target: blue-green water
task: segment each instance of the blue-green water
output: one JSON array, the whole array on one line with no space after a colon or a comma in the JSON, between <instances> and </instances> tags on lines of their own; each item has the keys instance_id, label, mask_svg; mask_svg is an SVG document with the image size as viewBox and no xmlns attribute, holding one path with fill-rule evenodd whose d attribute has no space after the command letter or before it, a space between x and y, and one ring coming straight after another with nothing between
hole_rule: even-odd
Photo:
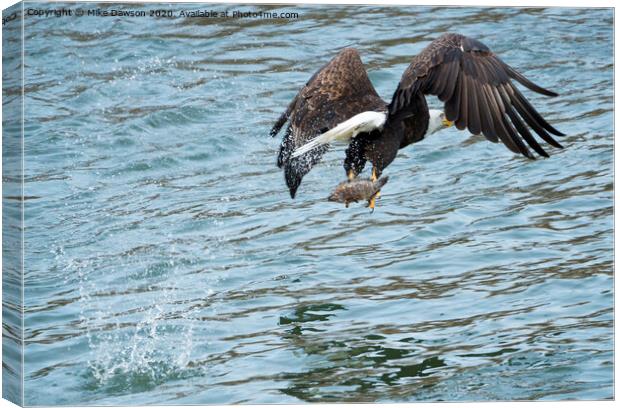
<instances>
[{"instance_id":1,"label":"blue-green water","mask_svg":"<svg viewBox=\"0 0 620 408\"><path fill-rule=\"evenodd\" d=\"M521 9L283 6L266 9L299 12L298 20L229 19L225 20L94 17L27 18L25 29L25 195L33 197L25 201L25 392L27 404L125 404L357 402L595 399L613 398L613 30L611 9ZM447 30L477 37L535 82L561 93L556 99L525 93L545 117L564 133L564 150L550 148L551 159L529 161L485 140L451 128L402 151L385 173L391 177L373 214L359 204L348 208L325 201L327 194L344 176L341 151L333 151L306 177L295 200L290 199L275 159L280 140L268 137L268 130L300 87L343 46L356 46L380 95L389 99L411 57ZM196 10L200 5L137 5L134 9ZM252 9L240 6L204 6L213 10Z\"/></svg>"}]
</instances>

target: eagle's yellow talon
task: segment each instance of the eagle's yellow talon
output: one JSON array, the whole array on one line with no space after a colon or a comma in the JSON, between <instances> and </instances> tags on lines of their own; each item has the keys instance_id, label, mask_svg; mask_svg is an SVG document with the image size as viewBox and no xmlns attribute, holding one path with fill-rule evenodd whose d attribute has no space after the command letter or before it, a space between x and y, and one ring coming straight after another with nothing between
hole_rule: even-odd
<instances>
[{"instance_id":1,"label":"eagle's yellow talon","mask_svg":"<svg viewBox=\"0 0 620 408\"><path fill-rule=\"evenodd\" d=\"M355 179L356 176L353 170L349 170L348 174L347 177L348 175L348 180L351 181L354 179Z\"/></svg>"},{"instance_id":2,"label":"eagle's yellow talon","mask_svg":"<svg viewBox=\"0 0 620 408\"><path fill-rule=\"evenodd\" d=\"M372 197L369 202L368 207L374 211L375 206L376 202L376 199L377 195L376 195Z\"/></svg>"}]
</instances>

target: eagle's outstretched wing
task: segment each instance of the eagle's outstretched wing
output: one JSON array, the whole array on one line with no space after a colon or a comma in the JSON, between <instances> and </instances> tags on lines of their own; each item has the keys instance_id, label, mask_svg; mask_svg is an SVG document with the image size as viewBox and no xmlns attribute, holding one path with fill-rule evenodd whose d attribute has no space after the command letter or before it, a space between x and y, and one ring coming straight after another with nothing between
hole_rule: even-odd
<instances>
[{"instance_id":1,"label":"eagle's outstretched wing","mask_svg":"<svg viewBox=\"0 0 620 408\"><path fill-rule=\"evenodd\" d=\"M453 121L458 129L462 130L466 128L473 134L482 134L489 140L493 142L500 140L512 151L534 159L524 141L540 155L549 157L533 136L528 127L532 129L545 141L555 147L562 147L549 133L560 136L564 135L548 123L532 106L510 80L515 80L531 90L547 96L558 95L533 83L501 60L486 46L480 42L462 35L448 33L434 41L415 57L403 75L389 107L390 116L407 114L414 94L420 93L437 95L445 105L445 112L447 119Z\"/></svg>"},{"instance_id":2,"label":"eagle's outstretched wing","mask_svg":"<svg viewBox=\"0 0 620 408\"><path fill-rule=\"evenodd\" d=\"M278 166L284 169L285 177L290 193L293 198L302 179L319 160L329 146L323 145L297 157L292 156L293 151L317 136L360 113L368 111L386 111L388 105L378 95L371 83L358 53L355 49L347 48L341 51L326 65L319 70L298 93L272 128L270 135L275 136L288 120L289 125L283 138L277 162Z\"/></svg>"}]
</instances>

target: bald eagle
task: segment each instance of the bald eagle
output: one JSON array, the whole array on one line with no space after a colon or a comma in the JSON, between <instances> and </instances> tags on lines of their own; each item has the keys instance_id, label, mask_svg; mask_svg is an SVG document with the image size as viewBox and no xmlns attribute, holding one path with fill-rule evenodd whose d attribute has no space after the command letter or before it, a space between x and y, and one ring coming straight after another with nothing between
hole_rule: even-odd
<instances>
[{"instance_id":1,"label":"bald eagle","mask_svg":"<svg viewBox=\"0 0 620 408\"><path fill-rule=\"evenodd\" d=\"M389 104L380 98L368 77L358 52L352 48L344 48L328 63L316 72L294 98L272 128L270 134L276 136L285 123L289 123L282 141L277 160L278 166L284 169L286 183L293 199L303 177L319 160L332 141L348 143L343 167L350 181L361 173L367 161L372 162L372 180L376 180L396 156L399 149L422 140L426 135L453 124L460 130L466 129L473 134L482 134L488 140L495 143L501 141L508 149L531 159L535 159L528 146L541 156L548 157L547 153L532 135L529 128L550 145L559 148L563 148L550 134L560 136L564 135L548 123L532 106L511 81L514 80L533 91L551 97L558 95L533 83L504 62L480 41L459 34L447 33L432 42L409 63ZM425 95L436 95L444 105L444 111L428 110Z\"/></svg>"}]
</instances>

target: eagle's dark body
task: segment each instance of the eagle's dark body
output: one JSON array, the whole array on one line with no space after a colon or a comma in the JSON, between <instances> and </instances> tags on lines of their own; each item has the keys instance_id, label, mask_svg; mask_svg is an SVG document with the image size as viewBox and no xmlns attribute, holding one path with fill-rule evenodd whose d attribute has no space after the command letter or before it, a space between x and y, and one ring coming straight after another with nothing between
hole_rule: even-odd
<instances>
[{"instance_id":1,"label":"eagle's dark body","mask_svg":"<svg viewBox=\"0 0 620 408\"><path fill-rule=\"evenodd\" d=\"M357 50L347 48L338 53L330 62L319 70L298 93L270 132L274 137L288 119L289 124L281 145L277 161L278 167L284 167L285 178L293 198L303 176L320 160L327 147L322 147L310 153L297 158L291 158L292 152L312 138L332 128L356 114L366 111L387 111L387 103L380 98L369 79ZM364 158L357 152L362 153L362 145L358 142L347 155L347 165L363 168Z\"/></svg>"},{"instance_id":2,"label":"eagle's dark body","mask_svg":"<svg viewBox=\"0 0 620 408\"><path fill-rule=\"evenodd\" d=\"M429 125L429 114L425 95L436 95L443 102L446 118L454 122L458 129L467 129L473 134L482 134L492 142L500 141L512 151L534 159L527 145L543 156L549 156L534 138L528 127L532 129L546 142L557 147L562 147L549 134L562 135L536 111L514 85L511 80L515 80L533 91L549 96L558 95L534 84L502 61L479 41L457 34L445 34L426 47L411 63L404 73L390 103L383 102L372 85L357 51L351 48L343 49L327 64L318 71L299 92L272 128L271 135L275 136L285 123L289 123L281 145L277 163L284 171L286 182L293 198L304 175L316 164L327 149L324 145L298 157L292 157L292 152L312 139L352 117L366 111L386 112L387 118L383 128L360 134L352 140L347 150L344 163L345 171L359 174L367 161L371 161L377 177L395 158L399 149L423 139Z\"/></svg>"}]
</instances>

